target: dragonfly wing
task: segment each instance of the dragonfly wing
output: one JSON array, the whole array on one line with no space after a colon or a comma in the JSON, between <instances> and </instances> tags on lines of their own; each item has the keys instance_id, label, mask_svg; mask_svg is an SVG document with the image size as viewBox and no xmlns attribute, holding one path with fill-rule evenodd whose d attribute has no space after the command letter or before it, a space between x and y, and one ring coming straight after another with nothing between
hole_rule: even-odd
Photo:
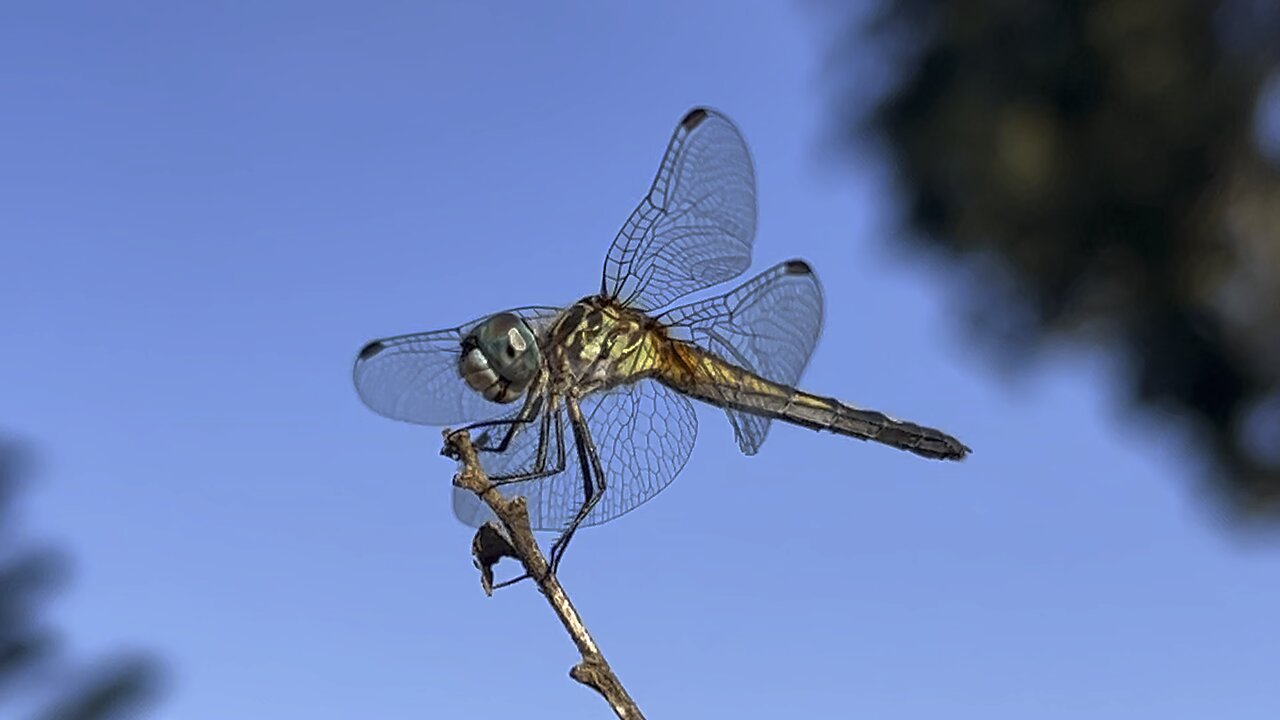
<instances>
[{"instance_id":1,"label":"dragonfly wing","mask_svg":"<svg viewBox=\"0 0 1280 720\"><path fill-rule=\"evenodd\" d=\"M606 491L583 524L597 525L621 516L657 495L678 475L690 455L698 432L695 410L688 399L665 386L648 379L584 397L580 405L606 474ZM573 431L561 405L551 412L559 414L564 440L564 470L552 476L500 486L503 495L526 497L532 527L537 530L560 531L574 518L585 499L582 469L575 449ZM504 453L480 453L485 472L492 476L532 470L537 454L541 423L536 422L527 424ZM470 525L478 525L493 517L490 511L472 492L454 487L453 508L458 519ZM558 452L553 419L547 444L548 466L556 464Z\"/></svg>"},{"instance_id":2,"label":"dragonfly wing","mask_svg":"<svg viewBox=\"0 0 1280 720\"><path fill-rule=\"evenodd\" d=\"M485 320L487 316L454 328L385 338L371 342L362 349L354 363L353 380L360 398L370 409L389 418L426 425L446 425L497 418L511 411L511 406L488 401L465 383L457 369L462 339L477 325ZM509 310L526 320L539 338L543 337L560 310L554 307L533 306Z\"/></svg>"},{"instance_id":3,"label":"dragonfly wing","mask_svg":"<svg viewBox=\"0 0 1280 720\"><path fill-rule=\"evenodd\" d=\"M737 277L749 267L756 226L756 186L751 156L741 133L728 118L716 111L699 107L686 114L674 132L651 189L619 231L605 261L602 293L642 309L658 309L685 295Z\"/></svg>"},{"instance_id":4,"label":"dragonfly wing","mask_svg":"<svg viewBox=\"0 0 1280 720\"><path fill-rule=\"evenodd\" d=\"M804 371L821 331L823 315L822 290L809 264L797 259L778 264L723 295L673 308L659 317L671 330L734 364L781 385L795 386ZM754 454L765 440L771 420L736 410L726 410L740 448L746 455Z\"/></svg>"}]
</instances>

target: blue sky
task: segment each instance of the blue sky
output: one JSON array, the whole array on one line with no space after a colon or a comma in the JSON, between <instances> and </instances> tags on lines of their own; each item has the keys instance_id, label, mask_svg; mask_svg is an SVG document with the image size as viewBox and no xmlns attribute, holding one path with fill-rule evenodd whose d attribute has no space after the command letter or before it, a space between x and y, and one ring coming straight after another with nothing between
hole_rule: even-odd
<instances>
[{"instance_id":1,"label":"blue sky","mask_svg":"<svg viewBox=\"0 0 1280 720\"><path fill-rule=\"evenodd\" d=\"M38 444L44 466L24 506L25 534L60 544L76 559L75 581L48 613L83 658L125 646L152 649L168 662L169 689L154 717L355 719L522 715L602 718L605 705L566 677L574 649L540 597L527 585L484 598L468 555L471 531L453 520L437 432L381 419L360 405L349 380L353 355L370 337L447 326L508 305L567 302L594 291L609 240L647 187L673 124L691 105L712 104L736 119L754 151L761 204L755 270L797 255L816 267L827 295L826 329L803 383L810 389L951 431L976 450L964 464L942 464L833 436L777 427L757 457L740 456L721 413L701 411L700 444L677 483L641 510L578 537L562 570L565 584L619 674L650 717L810 715L890 718L1275 717L1279 583L1274 555L1224 534L1203 509L1182 438L1114 405L1108 363L1084 352L1052 351L1037 372L1012 379L998 372L962 331L961 286L935 264L904 251L886 172L873 157L840 171L822 140L832 126L823 57L832 31L823 15L799 5L661 2L530 9L473 3L383 3L358 9L325 3L189 4L136 2L12 4L0 11L0 260L1 426Z\"/></svg>"}]
</instances>

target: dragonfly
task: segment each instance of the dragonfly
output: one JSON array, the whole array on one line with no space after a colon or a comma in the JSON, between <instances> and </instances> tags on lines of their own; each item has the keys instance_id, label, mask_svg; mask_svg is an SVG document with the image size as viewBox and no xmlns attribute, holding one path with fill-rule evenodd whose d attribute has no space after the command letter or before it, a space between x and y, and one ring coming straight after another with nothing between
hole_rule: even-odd
<instances>
[{"instance_id":1,"label":"dragonfly","mask_svg":"<svg viewBox=\"0 0 1280 720\"><path fill-rule=\"evenodd\" d=\"M524 496L532 529L558 532L549 557L553 573L576 529L611 521L655 497L681 472L694 447L698 426L692 399L724 410L742 453L758 452L774 420L882 444L931 459L960 460L971 451L960 440L940 431L796 388L819 337L823 319L823 294L812 267L801 259L783 261L722 294L689 301L687 297L742 276L750 265L757 221L755 170L748 147L736 125L720 112L700 106L683 115L673 133L649 191L619 230L605 258L599 291L565 307L529 306L493 313L452 328L373 340L360 350L353 366L354 384L362 401L376 413L399 421L472 431L484 472L506 497ZM494 517L477 495L454 486L452 511L464 523L477 527Z\"/></svg>"}]
</instances>

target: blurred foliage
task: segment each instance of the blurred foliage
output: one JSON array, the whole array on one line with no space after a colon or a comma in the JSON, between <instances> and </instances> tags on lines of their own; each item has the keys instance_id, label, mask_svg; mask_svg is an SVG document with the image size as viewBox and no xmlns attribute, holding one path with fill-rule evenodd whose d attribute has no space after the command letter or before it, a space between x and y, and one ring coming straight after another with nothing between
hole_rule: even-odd
<instances>
[{"instance_id":1,"label":"blurred foliage","mask_svg":"<svg viewBox=\"0 0 1280 720\"><path fill-rule=\"evenodd\" d=\"M0 717L13 718L26 716L43 720L105 720L131 716L156 692L157 676L153 661L140 657L114 657L87 667L74 666L62 658L56 636L42 625L37 614L39 601L46 597L66 572L63 557L49 550L26 548L16 540L12 520L14 496L29 465L29 454L18 444L0 436Z\"/></svg>"},{"instance_id":2,"label":"blurred foliage","mask_svg":"<svg viewBox=\"0 0 1280 720\"><path fill-rule=\"evenodd\" d=\"M1280 518L1280 82L1280 3L1268 1L1121 0L1032 3L992 0L958 3L927 0L898 0L846 18L833 56L846 146L857 151L869 132L883 139L898 176L914 241L941 253L974 287L970 312L980 335L1016 366L1024 364L1046 341L1067 340L1097 344L1121 359L1123 389L1175 436L1193 438L1206 475L1231 508ZM890 88L864 72L869 65L888 68Z\"/></svg>"}]
</instances>

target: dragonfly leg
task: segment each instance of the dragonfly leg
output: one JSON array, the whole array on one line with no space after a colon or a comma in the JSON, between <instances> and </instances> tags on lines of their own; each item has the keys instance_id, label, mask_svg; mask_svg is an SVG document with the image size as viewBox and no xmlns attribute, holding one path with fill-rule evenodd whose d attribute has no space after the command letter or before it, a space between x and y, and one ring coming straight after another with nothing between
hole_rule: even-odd
<instances>
[{"instance_id":1,"label":"dragonfly leg","mask_svg":"<svg viewBox=\"0 0 1280 720\"><path fill-rule=\"evenodd\" d=\"M499 487L505 485L539 479L559 474L566 468L566 462L562 419L559 413L555 414L555 434L557 445L557 460L555 465L549 468L547 466L548 439L551 435L551 413L544 413L541 422L539 444L534 465L531 471L513 474L489 476L490 484Z\"/></svg>"},{"instance_id":2,"label":"dragonfly leg","mask_svg":"<svg viewBox=\"0 0 1280 720\"><path fill-rule=\"evenodd\" d=\"M581 465L584 488L584 501L574 518L552 546L550 556L549 573L554 575L573 535L599 501L606 488L605 474L597 450L591 437L587 425L576 400L571 398L566 398L566 406L573 429L578 458Z\"/></svg>"},{"instance_id":3,"label":"dragonfly leg","mask_svg":"<svg viewBox=\"0 0 1280 720\"><path fill-rule=\"evenodd\" d=\"M532 422L538 415L543 402L543 396L538 393L531 393L518 414L514 417L483 421L472 423L454 431L451 435L455 435L480 429L503 427L508 428L497 445L489 445L489 433L485 432L478 438L475 447L478 451L500 453L505 451L521 427Z\"/></svg>"},{"instance_id":4,"label":"dragonfly leg","mask_svg":"<svg viewBox=\"0 0 1280 720\"><path fill-rule=\"evenodd\" d=\"M544 413L541 423L541 435L535 469L531 472L506 476L496 476L490 478L491 485L499 487L503 485L539 479L559 474L564 471L566 464L563 419L559 413L555 413L555 433L557 445L557 460L555 466L550 469L546 469L547 439L550 435L550 413ZM503 588L531 577L527 572L513 578L494 584L493 589Z\"/></svg>"}]
</instances>

